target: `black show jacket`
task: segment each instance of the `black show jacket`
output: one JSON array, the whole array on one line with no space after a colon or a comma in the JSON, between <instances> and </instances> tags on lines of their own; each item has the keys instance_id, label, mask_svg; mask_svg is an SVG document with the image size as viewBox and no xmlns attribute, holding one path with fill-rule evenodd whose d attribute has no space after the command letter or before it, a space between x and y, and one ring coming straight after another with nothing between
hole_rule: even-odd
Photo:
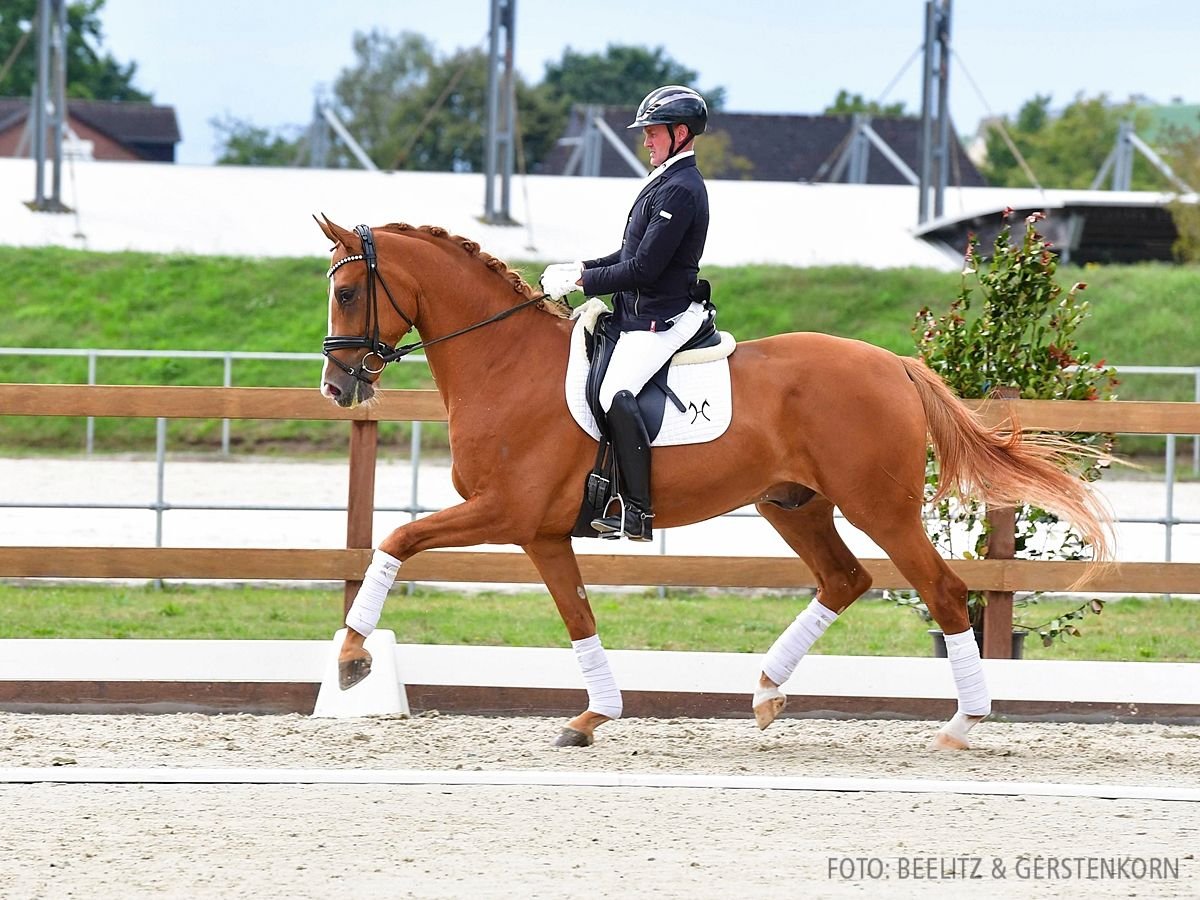
<instances>
[{"instance_id":1,"label":"black show jacket","mask_svg":"<svg viewBox=\"0 0 1200 900\"><path fill-rule=\"evenodd\" d=\"M666 330L672 326L669 320L683 312L691 301L690 292L696 284L709 223L708 197L704 181L692 155L675 161L642 188L631 209L620 249L606 257L584 261L583 288L587 297L613 293L613 307L621 330Z\"/></svg>"}]
</instances>

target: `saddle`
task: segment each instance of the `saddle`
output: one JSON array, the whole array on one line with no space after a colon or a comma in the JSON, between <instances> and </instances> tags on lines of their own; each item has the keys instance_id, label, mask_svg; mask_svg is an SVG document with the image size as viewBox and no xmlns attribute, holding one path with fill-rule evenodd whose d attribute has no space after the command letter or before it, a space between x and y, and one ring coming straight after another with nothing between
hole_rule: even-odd
<instances>
[{"instance_id":1,"label":"saddle","mask_svg":"<svg viewBox=\"0 0 1200 900\"><path fill-rule=\"evenodd\" d=\"M615 457L611 450L610 432L604 411L599 401L599 392L621 332L611 312L604 312L597 317L593 330L586 333L585 341L589 367L586 382L586 400L601 434L596 461L586 481L583 502L571 535L579 537L599 537L591 525L592 519L602 517L618 491ZM646 384L637 396L638 406L651 441L660 433L668 400L681 414L689 409L668 385L668 372L674 358L674 354ZM692 292L692 299L702 304L706 313L705 321L695 335L682 345L675 355L691 350L718 346L723 340L716 327L716 309L711 300L711 290L708 281L700 280Z\"/></svg>"}]
</instances>

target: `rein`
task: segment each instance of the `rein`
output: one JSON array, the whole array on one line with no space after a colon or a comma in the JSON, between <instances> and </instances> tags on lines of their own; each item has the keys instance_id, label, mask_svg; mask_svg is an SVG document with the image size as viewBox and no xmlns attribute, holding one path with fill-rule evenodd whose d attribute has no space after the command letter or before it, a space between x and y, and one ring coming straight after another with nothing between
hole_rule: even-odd
<instances>
[{"instance_id":1,"label":"rein","mask_svg":"<svg viewBox=\"0 0 1200 900\"><path fill-rule=\"evenodd\" d=\"M378 273L377 256L372 232L369 226L359 225L354 229L362 244L362 253L344 257L328 269L327 278L331 278L340 266L362 260L367 266L367 321L363 336L328 335L323 341L322 353L345 372L360 381L369 382L369 376L378 375L387 365L414 352L461 335L498 321L545 299L544 293L504 310L481 321L434 339L417 341L393 348L380 338L376 283L380 285L393 308L412 330L416 326L414 320L399 306L382 275ZM331 355L333 350L364 348L368 350L356 368ZM377 369L368 367L367 361L374 356L380 363Z\"/></svg>"}]
</instances>

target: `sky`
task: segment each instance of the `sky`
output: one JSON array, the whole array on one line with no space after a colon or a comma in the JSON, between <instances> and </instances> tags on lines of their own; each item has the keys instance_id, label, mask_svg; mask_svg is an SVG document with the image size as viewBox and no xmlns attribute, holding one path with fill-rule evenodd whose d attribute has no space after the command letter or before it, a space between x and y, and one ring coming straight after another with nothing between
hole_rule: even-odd
<instances>
[{"instance_id":1,"label":"sky","mask_svg":"<svg viewBox=\"0 0 1200 900\"><path fill-rule=\"evenodd\" d=\"M844 89L886 103L902 102L913 114L919 113L925 0L661 0L657 3L622 0L516 0L515 67L528 82L541 81L547 63L559 61L565 48L601 53L610 43L662 48L673 60L699 73L697 87L724 87L728 111L818 114ZM386 0L370 4L333 0L106 0L101 16L104 48L122 63L137 62L135 85L176 110L182 134L176 157L179 163L206 165L215 161L217 136L209 120L230 117L270 129L308 125L317 91L329 88L343 69L353 66L352 37L357 31L421 32L446 56L459 47L486 46L490 0ZM973 133L984 115L1015 113L1036 94L1050 94L1053 108L1066 105L1078 94L1123 100L1138 94L1160 103L1200 103L1200 0L957 0L952 6L950 109L958 133Z\"/></svg>"}]
</instances>

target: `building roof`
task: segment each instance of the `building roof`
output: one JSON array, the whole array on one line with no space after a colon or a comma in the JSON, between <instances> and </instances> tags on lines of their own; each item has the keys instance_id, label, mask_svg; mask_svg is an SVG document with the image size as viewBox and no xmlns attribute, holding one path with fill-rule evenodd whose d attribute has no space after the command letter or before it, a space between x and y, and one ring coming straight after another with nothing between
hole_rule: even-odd
<instances>
[{"instance_id":1,"label":"building roof","mask_svg":"<svg viewBox=\"0 0 1200 900\"><path fill-rule=\"evenodd\" d=\"M1150 116L1149 126L1140 136L1153 146L1158 145L1165 140L1171 140L1176 134L1191 135L1200 135L1200 104L1173 103L1168 105L1141 107Z\"/></svg>"},{"instance_id":2,"label":"building roof","mask_svg":"<svg viewBox=\"0 0 1200 900\"><path fill-rule=\"evenodd\" d=\"M100 132L140 156L148 157L144 149L168 147L172 150L181 137L174 107L141 102L123 101L105 101L68 98L67 103L68 116ZM29 98L0 98L0 133L24 123L29 114L30 102ZM148 154L161 159L161 153Z\"/></svg>"},{"instance_id":3,"label":"building roof","mask_svg":"<svg viewBox=\"0 0 1200 900\"><path fill-rule=\"evenodd\" d=\"M710 115L707 136L728 135L726 154L743 158L749 164L741 171L706 173L709 178L742 178L748 180L813 182L829 181L829 174L850 137L855 120L850 116L832 116L716 112ZM872 129L911 170L920 172L920 119L904 117L881 117L868 120ZM636 154L641 144L641 131L626 129L636 111L622 107L600 107L603 122ZM951 186L983 186L987 184L957 139L952 140ZM910 183L879 151L872 146L867 167L867 183L900 185ZM602 142L599 173L602 177L629 176L633 174L629 165L615 149ZM561 174L565 171L574 147L559 143L543 161L538 171L543 174ZM573 109L564 138L577 138L583 131L584 114L582 106ZM703 166L703 148L698 152Z\"/></svg>"}]
</instances>

